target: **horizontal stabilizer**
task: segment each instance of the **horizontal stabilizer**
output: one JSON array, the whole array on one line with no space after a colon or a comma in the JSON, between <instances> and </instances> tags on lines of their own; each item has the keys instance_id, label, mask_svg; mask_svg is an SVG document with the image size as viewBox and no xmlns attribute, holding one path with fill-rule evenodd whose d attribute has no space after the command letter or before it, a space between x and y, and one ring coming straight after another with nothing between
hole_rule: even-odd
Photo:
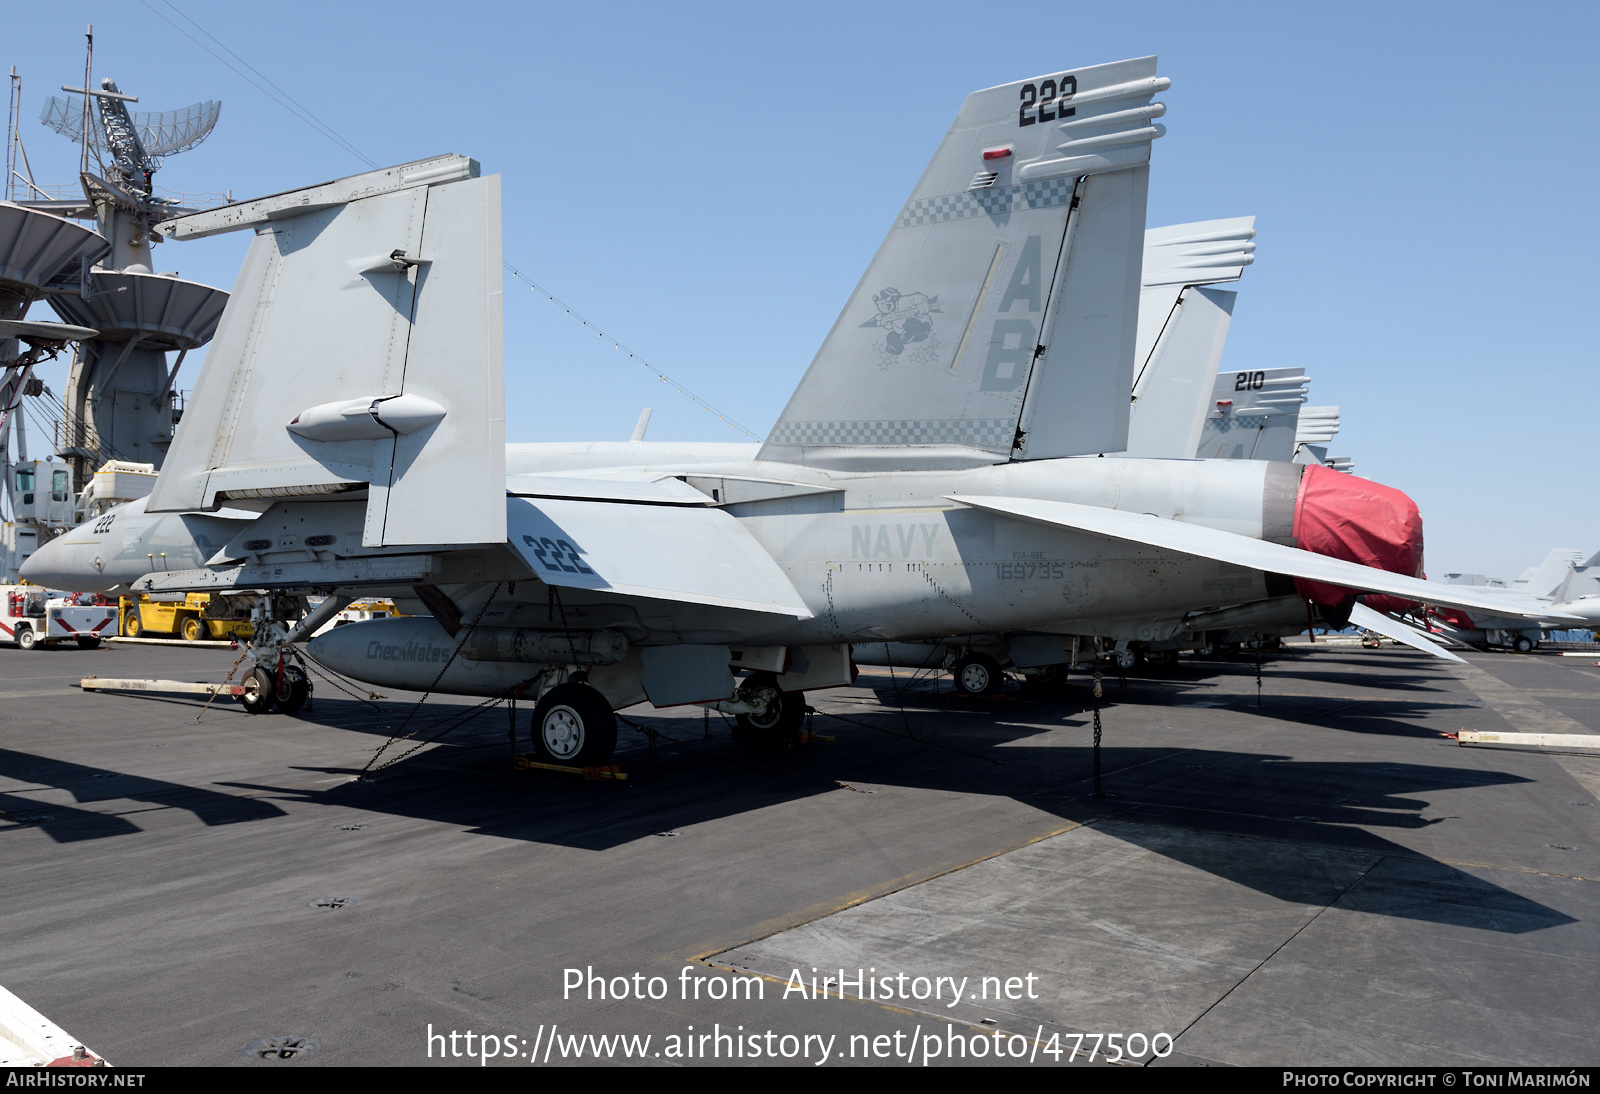
<instances>
[{"instance_id":1,"label":"horizontal stabilizer","mask_svg":"<svg viewBox=\"0 0 1600 1094\"><path fill-rule=\"evenodd\" d=\"M1536 598L1493 597L1465 586L1442 585L1200 525L1143 514L1065 502L1021 498L950 495L951 500L971 507L1034 522L1087 532L1269 572L1436 605L1540 619L1557 618Z\"/></svg>"},{"instance_id":2,"label":"horizontal stabilizer","mask_svg":"<svg viewBox=\"0 0 1600 1094\"><path fill-rule=\"evenodd\" d=\"M542 581L557 586L809 618L813 615L776 562L735 518L719 509L673 505L645 505L616 502L514 497L507 499L507 526L511 544Z\"/></svg>"},{"instance_id":3,"label":"horizontal stabilizer","mask_svg":"<svg viewBox=\"0 0 1600 1094\"><path fill-rule=\"evenodd\" d=\"M1464 663L1464 659L1440 646L1422 631L1400 622L1363 604L1358 602L1352 607L1350 622L1354 625L1377 633L1437 657L1452 661Z\"/></svg>"}]
</instances>

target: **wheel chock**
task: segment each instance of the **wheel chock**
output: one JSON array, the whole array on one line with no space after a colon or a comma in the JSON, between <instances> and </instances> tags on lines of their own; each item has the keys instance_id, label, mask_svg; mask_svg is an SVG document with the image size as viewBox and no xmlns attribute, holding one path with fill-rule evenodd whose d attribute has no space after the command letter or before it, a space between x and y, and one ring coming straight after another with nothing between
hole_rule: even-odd
<instances>
[{"instance_id":1,"label":"wheel chock","mask_svg":"<svg viewBox=\"0 0 1600 1094\"><path fill-rule=\"evenodd\" d=\"M544 763L530 756L520 755L513 758L513 766L515 770L542 770L565 774L579 775L589 781L626 781L629 777L615 764L585 767Z\"/></svg>"}]
</instances>

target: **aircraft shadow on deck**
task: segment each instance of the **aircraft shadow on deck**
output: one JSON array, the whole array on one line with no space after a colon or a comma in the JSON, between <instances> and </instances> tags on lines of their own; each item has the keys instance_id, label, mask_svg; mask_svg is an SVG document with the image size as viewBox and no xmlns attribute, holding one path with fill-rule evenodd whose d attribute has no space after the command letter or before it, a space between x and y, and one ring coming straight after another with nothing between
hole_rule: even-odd
<instances>
[{"instance_id":1,"label":"aircraft shadow on deck","mask_svg":"<svg viewBox=\"0 0 1600 1094\"><path fill-rule=\"evenodd\" d=\"M188 811L209 827L285 816L284 811L270 802L118 772L7 749L0 749L0 777L48 786L71 793L78 804L107 801L132 800ZM122 817L43 801L13 793L0 793L0 809L9 815L0 817L0 835L23 828L41 828L57 843L70 843L138 833L142 829Z\"/></svg>"},{"instance_id":2,"label":"aircraft shadow on deck","mask_svg":"<svg viewBox=\"0 0 1600 1094\"><path fill-rule=\"evenodd\" d=\"M1432 792L1529 782L1508 772L1377 761L1298 761L1286 756L1204 748L1118 746L1110 726L1102 756L1108 799L1091 797L1091 755L1087 731L1081 744L1028 745L1038 729L996 725L994 709L911 714L883 708L845 723L818 715L815 727L838 738L784 757L731 741L720 727L705 741L698 720L642 718L668 735L649 750L624 727L618 761L630 775L629 783L593 783L562 775L511 771L504 715L479 717L435 750L404 760L372 782L346 783L319 790L232 783L289 799L434 821L500 837L601 851L654 835L823 794L890 786L1009 797L1077 823L1116 817L1118 837L1137 843L1147 831L1151 850L1285 901L1304 902L1311 879L1264 866L1247 848L1251 840L1297 843L1404 865L1403 877L1362 883L1341 903L1370 913L1519 934L1574 922L1571 917L1387 839L1371 829L1415 830L1451 819L1422 817ZM1353 716L1373 730L1387 717L1364 709ZM1388 720L1385 732L1414 736L1417 728ZM1175 829L1201 837L1173 842Z\"/></svg>"},{"instance_id":3,"label":"aircraft shadow on deck","mask_svg":"<svg viewBox=\"0 0 1600 1094\"><path fill-rule=\"evenodd\" d=\"M1481 713L1482 708L1455 701L1435 701L1424 699L1348 699L1264 694L1261 704L1248 694L1188 703L1142 702L1150 696L1134 692L1119 694L1115 688L1109 689L1102 707L1107 714L1118 706L1139 707L1207 707L1225 709L1232 714L1359 733L1442 741L1438 730L1409 721L1446 710Z\"/></svg>"},{"instance_id":4,"label":"aircraft shadow on deck","mask_svg":"<svg viewBox=\"0 0 1600 1094\"><path fill-rule=\"evenodd\" d=\"M1253 692L1218 692L1214 680L1128 676L1125 682L1112 675L1103 679L1102 709L1108 717L1117 707L1152 708L1224 708L1234 713L1355 732L1440 740L1439 731L1407 721L1444 710L1481 711L1481 707L1460 700L1440 690L1438 700L1422 696L1388 699L1290 694L1272 691L1273 677L1266 680L1259 704ZM937 694L930 685L921 682L909 688L901 688L898 694L888 688L877 688L878 699L886 706L905 704L918 707L937 706L946 711L997 714L1002 709L985 700L972 700L952 695L947 687ZM1089 718L1092 710L1088 681L1073 677L1073 687L1027 698L1013 713L1039 708L1076 711L1075 718ZM1359 681L1370 686L1373 678L1368 676Z\"/></svg>"},{"instance_id":5,"label":"aircraft shadow on deck","mask_svg":"<svg viewBox=\"0 0 1600 1094\"><path fill-rule=\"evenodd\" d=\"M1301 680L1310 682L1369 688L1381 688L1387 691L1416 692L1450 694L1449 689L1429 678L1418 679L1415 673L1391 673L1383 675L1294 666L1272 665L1265 670L1263 676L1264 691L1276 682L1284 680Z\"/></svg>"},{"instance_id":6,"label":"aircraft shadow on deck","mask_svg":"<svg viewBox=\"0 0 1600 1094\"><path fill-rule=\"evenodd\" d=\"M1408 692L1447 692L1456 679L1435 660L1418 655L1415 659L1399 665L1392 656L1343 657L1336 663L1320 662L1293 655L1270 658L1262 663L1263 688L1269 695L1275 683L1281 688L1285 679ZM1145 679L1164 685L1201 682L1224 678L1246 680L1252 684L1256 669L1254 662L1242 658L1227 662L1185 661L1175 666L1147 666L1142 676L1130 675L1128 680Z\"/></svg>"}]
</instances>

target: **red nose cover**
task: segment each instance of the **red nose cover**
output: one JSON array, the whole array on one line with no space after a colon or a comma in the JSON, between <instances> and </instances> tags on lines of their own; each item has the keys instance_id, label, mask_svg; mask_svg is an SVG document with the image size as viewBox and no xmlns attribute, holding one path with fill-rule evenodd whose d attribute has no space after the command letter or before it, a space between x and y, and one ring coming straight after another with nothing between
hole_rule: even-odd
<instances>
[{"instance_id":1,"label":"red nose cover","mask_svg":"<svg viewBox=\"0 0 1600 1094\"><path fill-rule=\"evenodd\" d=\"M1322 466L1311 465L1303 472L1291 531L1299 548L1331 557L1413 577L1421 574L1423 555L1423 533L1420 513L1414 502L1401 491ZM1357 592L1342 587L1295 578L1296 591L1315 604L1334 606ZM1373 603L1379 599L1368 595L1366 603L1378 610L1394 610L1406 602L1393 598L1381 598L1388 606Z\"/></svg>"}]
</instances>

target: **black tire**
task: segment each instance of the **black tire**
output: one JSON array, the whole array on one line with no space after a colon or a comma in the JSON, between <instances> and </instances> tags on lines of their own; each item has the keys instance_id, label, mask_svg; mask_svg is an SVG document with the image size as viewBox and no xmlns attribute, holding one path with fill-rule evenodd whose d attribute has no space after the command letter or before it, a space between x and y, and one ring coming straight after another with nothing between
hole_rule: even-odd
<instances>
[{"instance_id":1,"label":"black tire","mask_svg":"<svg viewBox=\"0 0 1600 1094\"><path fill-rule=\"evenodd\" d=\"M1151 651L1146 654L1146 661L1153 666L1171 666L1176 660L1176 652L1171 650L1163 650L1161 651Z\"/></svg>"},{"instance_id":2,"label":"black tire","mask_svg":"<svg viewBox=\"0 0 1600 1094\"><path fill-rule=\"evenodd\" d=\"M29 651L41 648L42 644L37 634L29 625L19 625L15 632L15 639L20 649Z\"/></svg>"},{"instance_id":3,"label":"black tire","mask_svg":"<svg viewBox=\"0 0 1600 1094\"><path fill-rule=\"evenodd\" d=\"M740 714L735 716L734 739L773 745L785 751L791 751L799 745L799 731L805 716L805 700L802 692L785 692L778 686L776 677L769 673L753 673L739 687L739 697L753 703L765 701L765 708L760 714Z\"/></svg>"},{"instance_id":4,"label":"black tire","mask_svg":"<svg viewBox=\"0 0 1600 1094\"><path fill-rule=\"evenodd\" d=\"M293 714L302 708L313 692L311 682L305 672L297 666L289 665L284 667L282 684L276 689L274 699L279 710L286 714Z\"/></svg>"},{"instance_id":5,"label":"black tire","mask_svg":"<svg viewBox=\"0 0 1600 1094\"><path fill-rule=\"evenodd\" d=\"M80 649L90 650L99 648L101 644L101 639L97 636L86 636L77 639L77 643Z\"/></svg>"},{"instance_id":6,"label":"black tire","mask_svg":"<svg viewBox=\"0 0 1600 1094\"><path fill-rule=\"evenodd\" d=\"M1513 648L1516 652L1523 653L1531 652L1534 647L1534 642L1525 635L1518 635L1513 642Z\"/></svg>"},{"instance_id":7,"label":"black tire","mask_svg":"<svg viewBox=\"0 0 1600 1094\"><path fill-rule=\"evenodd\" d=\"M1003 675L998 661L989 655L981 653L969 653L956 662L951 671L956 691L960 694L971 697L979 697L997 692L1003 684Z\"/></svg>"},{"instance_id":8,"label":"black tire","mask_svg":"<svg viewBox=\"0 0 1600 1094\"><path fill-rule=\"evenodd\" d=\"M246 711L252 715L265 713L271 710L276 700L274 674L264 667L257 666L248 673L242 682L245 692L239 698Z\"/></svg>"},{"instance_id":9,"label":"black tire","mask_svg":"<svg viewBox=\"0 0 1600 1094\"><path fill-rule=\"evenodd\" d=\"M1118 671L1127 672L1137 667L1140 659L1140 652L1127 647L1126 649L1114 651L1111 658L1113 665Z\"/></svg>"},{"instance_id":10,"label":"black tire","mask_svg":"<svg viewBox=\"0 0 1600 1094\"><path fill-rule=\"evenodd\" d=\"M536 705L532 719L533 749L543 762L562 765L587 767L603 765L611 759L617 739L616 717L609 703L597 689L585 683L569 682L551 689Z\"/></svg>"}]
</instances>

